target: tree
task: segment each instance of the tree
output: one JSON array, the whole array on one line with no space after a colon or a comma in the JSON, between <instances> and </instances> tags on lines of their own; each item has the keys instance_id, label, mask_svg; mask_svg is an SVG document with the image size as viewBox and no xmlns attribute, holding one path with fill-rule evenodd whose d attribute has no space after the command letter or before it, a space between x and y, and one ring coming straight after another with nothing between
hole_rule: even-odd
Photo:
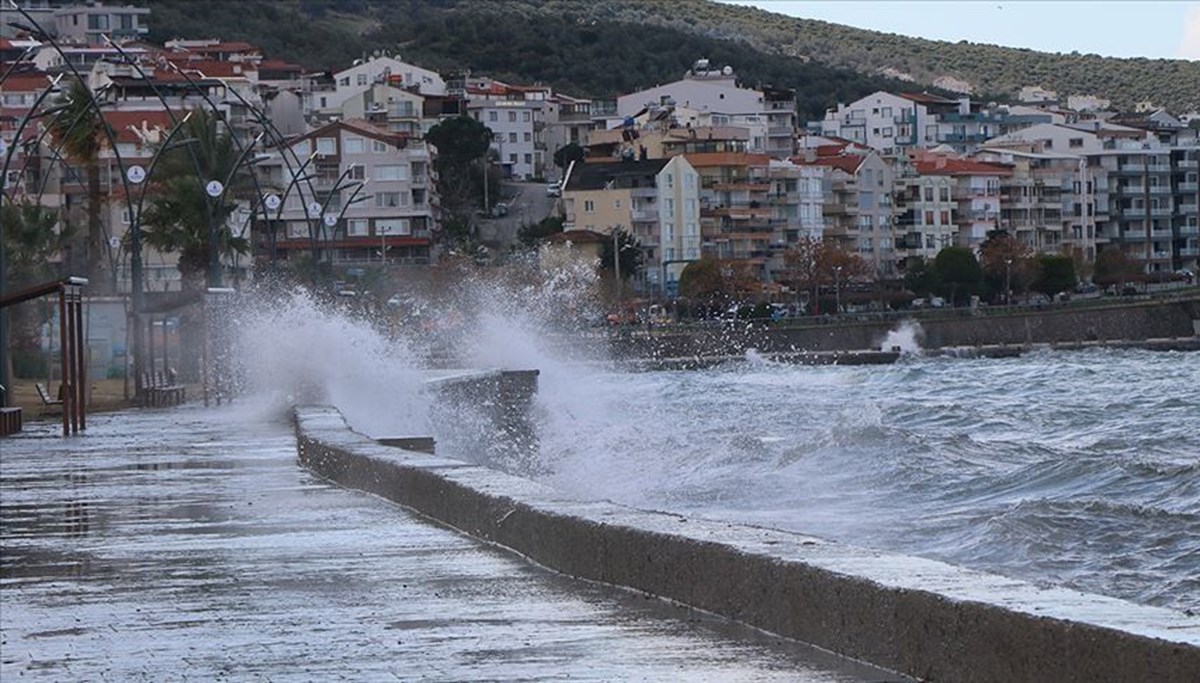
<instances>
[{"instance_id":1,"label":"tree","mask_svg":"<svg viewBox=\"0 0 1200 683\"><path fill-rule=\"evenodd\" d=\"M982 270L973 252L966 247L948 247L939 251L935 258L933 268L941 284L940 291L947 296L953 305L958 305L969 296L977 291L982 283Z\"/></svg>"},{"instance_id":2,"label":"tree","mask_svg":"<svg viewBox=\"0 0 1200 683\"><path fill-rule=\"evenodd\" d=\"M806 290L810 292L811 301L816 302L812 312L817 315L820 311L819 297L821 288L833 288L838 289L854 281L861 281L872 276L874 272L872 266L859 256L849 251L838 241L831 239L822 240L807 236L799 238L784 254L785 271L788 281L797 291Z\"/></svg>"},{"instance_id":3,"label":"tree","mask_svg":"<svg viewBox=\"0 0 1200 683\"><path fill-rule=\"evenodd\" d=\"M1136 264L1129 260L1125 253L1117 246L1110 246L1099 251L1097 255L1094 269L1093 280L1097 285L1104 287L1122 284L1138 271Z\"/></svg>"},{"instance_id":4,"label":"tree","mask_svg":"<svg viewBox=\"0 0 1200 683\"><path fill-rule=\"evenodd\" d=\"M721 265L715 258L705 256L699 260L688 263L679 276L679 293L683 296L693 300L708 303L715 303L725 295L723 278L721 274Z\"/></svg>"},{"instance_id":5,"label":"tree","mask_svg":"<svg viewBox=\"0 0 1200 683\"><path fill-rule=\"evenodd\" d=\"M464 115L448 119L432 127L425 136L425 141L436 147L439 192L447 213L461 219L468 219L474 196L471 168L476 161L487 157L493 137L492 130L473 118Z\"/></svg>"},{"instance_id":6,"label":"tree","mask_svg":"<svg viewBox=\"0 0 1200 683\"><path fill-rule=\"evenodd\" d=\"M563 232L564 222L563 218L558 216L549 216L534 224L526 224L519 227L517 234L518 241L523 247L530 248L536 246L552 235Z\"/></svg>"},{"instance_id":7,"label":"tree","mask_svg":"<svg viewBox=\"0 0 1200 683\"><path fill-rule=\"evenodd\" d=\"M904 279L904 287L917 295L926 296L938 290L940 283L936 272L931 265L920 255L907 258Z\"/></svg>"},{"instance_id":8,"label":"tree","mask_svg":"<svg viewBox=\"0 0 1200 683\"><path fill-rule=\"evenodd\" d=\"M33 203L4 201L0 206L0 237L4 242L6 289L18 289L43 283L66 276L61 267L53 266L52 257L66 249L73 236L74 230L69 224L59 224L59 217L57 213ZM39 357L36 328L48 318L36 314L46 309L22 305L0 311L0 315L10 315L11 324L4 327L4 331L10 338L0 340L0 344L16 353ZM0 384L11 388L13 376L13 355L5 355L5 367L0 368ZM11 343L14 336L18 343Z\"/></svg>"},{"instance_id":9,"label":"tree","mask_svg":"<svg viewBox=\"0 0 1200 683\"><path fill-rule=\"evenodd\" d=\"M621 228L614 228L616 239L616 249L619 254L619 272L622 279L628 279L639 271L643 262L643 255L641 247L637 239ZM610 239L605 241L601 254L600 267L605 270L611 272L615 270L614 255L614 241Z\"/></svg>"},{"instance_id":10,"label":"tree","mask_svg":"<svg viewBox=\"0 0 1200 683\"><path fill-rule=\"evenodd\" d=\"M177 253L183 290L193 292L203 291L211 253L210 235L217 238L217 256L249 252L249 240L232 234L226 222L238 205L230 199L247 192L250 170L239 166L241 155L230 133L212 113L201 109L193 111L180 135L193 141L188 147L180 146L163 152L152 180L153 198L142 216L144 242L163 253ZM204 187L212 180L218 180L227 186L222 198L211 198Z\"/></svg>"},{"instance_id":11,"label":"tree","mask_svg":"<svg viewBox=\"0 0 1200 683\"><path fill-rule=\"evenodd\" d=\"M576 143L572 142L556 150L553 156L553 161L556 166L565 170L573 161L582 161L585 157L585 151L581 146Z\"/></svg>"},{"instance_id":12,"label":"tree","mask_svg":"<svg viewBox=\"0 0 1200 683\"><path fill-rule=\"evenodd\" d=\"M1033 285L1033 289L1048 296L1053 296L1060 292L1072 290L1078 282L1075 271L1074 261L1070 256L1058 254L1041 254L1036 259L1038 266L1038 276Z\"/></svg>"},{"instance_id":13,"label":"tree","mask_svg":"<svg viewBox=\"0 0 1200 683\"><path fill-rule=\"evenodd\" d=\"M72 80L65 91L55 100L55 104L65 108L50 121L50 139L60 148L68 160L85 168L87 196L87 223L86 244L89 284L95 294L115 292L115 269L112 265L106 232L100 215L104 201L101 185L100 156L108 141L107 126L87 84L80 80Z\"/></svg>"},{"instance_id":14,"label":"tree","mask_svg":"<svg viewBox=\"0 0 1200 683\"><path fill-rule=\"evenodd\" d=\"M1015 289L1023 292L1032 283L1037 272L1037 265L1033 258L1034 253L1031 247L1002 230L994 230L989 232L985 240L980 246L980 263L986 282L993 292L999 292L1007 302L1008 290Z\"/></svg>"}]
</instances>

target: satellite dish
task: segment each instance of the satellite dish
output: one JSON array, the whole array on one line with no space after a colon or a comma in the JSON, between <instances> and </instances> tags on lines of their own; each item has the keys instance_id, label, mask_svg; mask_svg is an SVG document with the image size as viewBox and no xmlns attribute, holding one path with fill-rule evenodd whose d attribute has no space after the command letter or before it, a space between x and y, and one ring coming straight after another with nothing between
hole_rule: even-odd
<instances>
[{"instance_id":1,"label":"satellite dish","mask_svg":"<svg viewBox=\"0 0 1200 683\"><path fill-rule=\"evenodd\" d=\"M118 248L120 245L120 239L114 236L109 238L108 243L111 248Z\"/></svg>"},{"instance_id":2,"label":"satellite dish","mask_svg":"<svg viewBox=\"0 0 1200 683\"><path fill-rule=\"evenodd\" d=\"M733 71L732 66L728 65L727 65L722 68L722 73L727 76L732 75Z\"/></svg>"}]
</instances>

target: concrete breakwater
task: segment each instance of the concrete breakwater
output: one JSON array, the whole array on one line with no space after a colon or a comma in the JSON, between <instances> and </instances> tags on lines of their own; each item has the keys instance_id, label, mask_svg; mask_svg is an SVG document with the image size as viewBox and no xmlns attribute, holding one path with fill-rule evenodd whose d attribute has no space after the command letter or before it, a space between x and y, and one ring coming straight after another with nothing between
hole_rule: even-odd
<instances>
[{"instance_id":1,"label":"concrete breakwater","mask_svg":"<svg viewBox=\"0 0 1200 683\"><path fill-rule=\"evenodd\" d=\"M564 574L626 587L702 609L776 633L927 680L1024 681L1195 681L1200 673L1200 620L1196 616L1058 588L1047 588L937 562L840 544L804 535L633 509L606 502L580 502L540 484L444 457L386 446L351 430L335 407L298 407L296 425L301 464L340 484L380 495L479 538L500 544ZM484 393L495 395L494 375Z\"/></svg>"},{"instance_id":2,"label":"concrete breakwater","mask_svg":"<svg viewBox=\"0 0 1200 683\"><path fill-rule=\"evenodd\" d=\"M1200 292L1171 299L1074 307L1016 308L1000 313L973 313L966 309L922 313L911 318L921 325L923 349L966 347L1054 345L1068 347L1096 344L1142 344L1150 340L1200 338ZM750 348L762 353L799 353L816 354L851 350L880 349L886 336L906 318L879 319L866 315L832 318L825 322L788 325L766 325L741 322L712 327L668 328L653 334L617 334L609 341L613 355L619 358L687 358L743 355Z\"/></svg>"}]
</instances>

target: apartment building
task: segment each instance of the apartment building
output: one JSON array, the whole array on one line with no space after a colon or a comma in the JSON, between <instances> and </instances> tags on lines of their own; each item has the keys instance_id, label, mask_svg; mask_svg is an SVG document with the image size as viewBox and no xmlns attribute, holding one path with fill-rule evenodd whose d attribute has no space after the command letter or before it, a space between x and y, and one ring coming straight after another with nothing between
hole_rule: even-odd
<instances>
[{"instance_id":1,"label":"apartment building","mask_svg":"<svg viewBox=\"0 0 1200 683\"><path fill-rule=\"evenodd\" d=\"M976 160L1011 166L1012 174L1000 180L1000 220L998 226L1039 253L1077 253L1085 261L1094 261L1099 235L1098 226L1105 210L1098 199L1107 180L1088 166L1084 157L1071 154L1017 149L986 148L975 155Z\"/></svg>"},{"instance_id":2,"label":"apartment building","mask_svg":"<svg viewBox=\"0 0 1200 683\"><path fill-rule=\"evenodd\" d=\"M420 139L388 131L361 120L336 121L289 140L285 151L272 153L268 160L258 165L262 179L281 200L276 216L259 224L254 243L259 257L286 259L301 253L310 253L315 260L337 262L379 262L415 264L428 263L438 204L432 190L434 178L429 146ZM369 180L369 189L362 187Z\"/></svg>"},{"instance_id":3,"label":"apartment building","mask_svg":"<svg viewBox=\"0 0 1200 683\"><path fill-rule=\"evenodd\" d=\"M53 11L54 28L60 41L89 45L102 45L105 37L116 40L140 39L149 32L148 20L151 10L145 7L135 7L130 5L116 6L109 6L99 2L88 3L58 8Z\"/></svg>"},{"instance_id":4,"label":"apartment building","mask_svg":"<svg viewBox=\"0 0 1200 683\"><path fill-rule=\"evenodd\" d=\"M768 87L758 90L739 87L733 69L729 67L717 67L702 59L697 61L681 80L620 96L617 100L617 115L623 118L632 118L645 111L657 108L679 110L683 124L746 127L751 131L748 148L751 152L765 154L778 158L786 158L793 154L797 123L795 95L793 91Z\"/></svg>"},{"instance_id":5,"label":"apartment building","mask_svg":"<svg viewBox=\"0 0 1200 683\"><path fill-rule=\"evenodd\" d=\"M351 67L335 73L327 79L315 74L304 80L305 116L321 121L326 121L338 114L343 104L349 99L360 95L380 83L426 95L446 95L446 83L439 74L390 56L376 56L356 61Z\"/></svg>"},{"instance_id":6,"label":"apartment building","mask_svg":"<svg viewBox=\"0 0 1200 683\"><path fill-rule=\"evenodd\" d=\"M1090 154L1087 159L1089 169L1108 177L1099 198L1107 208L1105 219L1100 224L1100 236L1102 240L1119 246L1130 260L1143 264L1146 273L1168 272L1195 264L1197 206L1196 171L1194 164L1198 148L1160 148L1144 149L1139 146Z\"/></svg>"},{"instance_id":7,"label":"apartment building","mask_svg":"<svg viewBox=\"0 0 1200 683\"><path fill-rule=\"evenodd\" d=\"M625 230L637 239L643 251L645 270L634 278L637 285L643 291L671 292L687 262L699 259L701 245L699 175L684 156L668 159L576 162L569 168L562 197L566 231L581 230L611 235L614 230Z\"/></svg>"},{"instance_id":8,"label":"apartment building","mask_svg":"<svg viewBox=\"0 0 1200 683\"><path fill-rule=\"evenodd\" d=\"M784 242L784 227L781 221L774 219L770 196L772 188L769 171L771 157L764 154L738 153L699 153L684 156L700 176L700 207L699 216L703 255L725 260L739 261L757 271L760 281L769 281L769 263L774 249L780 249Z\"/></svg>"},{"instance_id":9,"label":"apartment building","mask_svg":"<svg viewBox=\"0 0 1200 683\"><path fill-rule=\"evenodd\" d=\"M977 250L989 233L1000 225L1000 183L1013 172L1007 165L988 163L941 154L927 154L916 156L898 172L896 198L898 246L902 246L907 254L931 260L943 246L955 245Z\"/></svg>"},{"instance_id":10,"label":"apartment building","mask_svg":"<svg viewBox=\"0 0 1200 683\"><path fill-rule=\"evenodd\" d=\"M803 163L829 168L824 205L825 237L837 240L844 249L856 253L870 263L880 275L887 277L895 275L897 271L896 235L894 225L895 169L875 150L847 146L841 151L804 159Z\"/></svg>"},{"instance_id":11,"label":"apartment building","mask_svg":"<svg viewBox=\"0 0 1200 683\"><path fill-rule=\"evenodd\" d=\"M524 180L545 176L547 163L552 157L542 136L545 126L545 101L540 99L474 99L468 101L467 108L469 115L493 131L492 150L506 177Z\"/></svg>"},{"instance_id":12,"label":"apartment building","mask_svg":"<svg viewBox=\"0 0 1200 683\"><path fill-rule=\"evenodd\" d=\"M882 90L847 104L839 104L835 110L828 110L823 120L809 123L809 133L838 138L864 145L887 155L897 155L912 147L937 145L937 116L950 113L970 114L969 98L953 100L922 93L909 93L893 94Z\"/></svg>"}]
</instances>

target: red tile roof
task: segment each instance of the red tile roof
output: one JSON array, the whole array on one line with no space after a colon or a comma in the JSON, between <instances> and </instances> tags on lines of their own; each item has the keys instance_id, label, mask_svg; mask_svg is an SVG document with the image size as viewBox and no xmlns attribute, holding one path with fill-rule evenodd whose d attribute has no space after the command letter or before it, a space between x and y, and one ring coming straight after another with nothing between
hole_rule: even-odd
<instances>
[{"instance_id":1,"label":"red tile roof","mask_svg":"<svg viewBox=\"0 0 1200 683\"><path fill-rule=\"evenodd\" d=\"M855 174L865 159L865 156L851 154L847 155L820 157L812 161L807 161L801 158L792 160L796 163L807 165L816 165L825 166L838 169L850 174Z\"/></svg>"},{"instance_id":2,"label":"red tile roof","mask_svg":"<svg viewBox=\"0 0 1200 683\"><path fill-rule=\"evenodd\" d=\"M40 91L44 89L50 84L50 80L47 75L43 74L26 75L22 74L15 74L9 76L4 82L2 88L4 92L29 92Z\"/></svg>"},{"instance_id":3,"label":"red tile roof","mask_svg":"<svg viewBox=\"0 0 1200 683\"><path fill-rule=\"evenodd\" d=\"M1009 166L993 163L943 157L939 158L934 157L914 161L912 165L920 175L1011 175L1013 169Z\"/></svg>"},{"instance_id":4,"label":"red tile roof","mask_svg":"<svg viewBox=\"0 0 1200 683\"><path fill-rule=\"evenodd\" d=\"M145 110L143 111L104 111L104 118L112 128L119 142L130 143L139 143L141 139L132 129L139 129L154 130L156 127L168 132L172 127L173 123L169 113L164 110Z\"/></svg>"}]
</instances>

